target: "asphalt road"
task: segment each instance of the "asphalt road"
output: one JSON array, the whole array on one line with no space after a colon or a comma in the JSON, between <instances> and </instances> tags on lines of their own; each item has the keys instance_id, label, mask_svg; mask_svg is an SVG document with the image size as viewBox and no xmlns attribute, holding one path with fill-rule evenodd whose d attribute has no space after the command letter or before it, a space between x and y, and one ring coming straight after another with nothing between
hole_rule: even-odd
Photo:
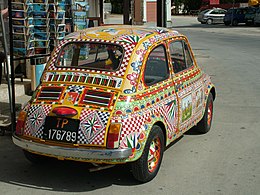
<instances>
[{"instance_id":1,"label":"asphalt road","mask_svg":"<svg viewBox=\"0 0 260 195\"><path fill-rule=\"evenodd\" d=\"M211 131L204 135L198 135L191 133L186 133L181 139L166 150L160 171L155 179L145 184L138 184L125 166L119 166L97 172L89 172L87 164L58 161L51 161L43 165L31 165L24 157L20 149L12 144L10 134L0 138L0 194L14 195L47 194L141 194L188 194L206 194L255 195L260 194L260 124L259 120L260 112L260 27L250 27L240 26L235 28L218 25L207 26L197 23L196 18L190 17L173 17L173 26L179 31L187 35L200 65L212 78L217 90L217 96L214 107L214 117Z\"/></svg>"}]
</instances>

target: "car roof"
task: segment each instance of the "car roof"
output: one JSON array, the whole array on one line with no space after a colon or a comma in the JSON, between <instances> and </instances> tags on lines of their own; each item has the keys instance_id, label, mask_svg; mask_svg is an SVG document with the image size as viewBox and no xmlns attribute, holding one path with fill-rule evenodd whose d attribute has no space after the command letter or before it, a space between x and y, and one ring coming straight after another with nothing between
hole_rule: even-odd
<instances>
[{"instance_id":1,"label":"car roof","mask_svg":"<svg viewBox=\"0 0 260 195\"><path fill-rule=\"evenodd\" d=\"M163 39L163 37L175 36L179 36L183 35L178 32L178 31L166 28L158 27L135 26L130 25L110 25L106 26L102 26L89 28L75 32L70 34L65 37L66 40L71 39L90 40L116 42L122 42L123 39L126 43L128 41L129 43L133 42L136 43L140 41L142 38L142 41L146 40L150 38Z\"/></svg>"}]
</instances>

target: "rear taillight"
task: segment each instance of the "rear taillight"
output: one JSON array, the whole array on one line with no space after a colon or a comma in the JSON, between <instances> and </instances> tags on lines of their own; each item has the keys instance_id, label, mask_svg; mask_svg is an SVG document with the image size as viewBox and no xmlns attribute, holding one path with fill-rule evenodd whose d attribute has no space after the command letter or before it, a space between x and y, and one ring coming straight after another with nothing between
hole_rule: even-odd
<instances>
[{"instance_id":1,"label":"rear taillight","mask_svg":"<svg viewBox=\"0 0 260 195\"><path fill-rule=\"evenodd\" d=\"M21 111L18 116L16 126L16 131L15 131L17 135L22 135L24 131L25 122L27 114L25 111Z\"/></svg>"},{"instance_id":2,"label":"rear taillight","mask_svg":"<svg viewBox=\"0 0 260 195\"><path fill-rule=\"evenodd\" d=\"M107 148L111 148L110 149L114 148L118 148L119 146L119 137L121 128L121 124L111 124L109 128L107 139Z\"/></svg>"},{"instance_id":3,"label":"rear taillight","mask_svg":"<svg viewBox=\"0 0 260 195\"><path fill-rule=\"evenodd\" d=\"M58 116L64 116L68 117L77 115L78 113L76 109L68 107L63 106L61 107L57 107L52 110L52 113L56 114Z\"/></svg>"}]
</instances>

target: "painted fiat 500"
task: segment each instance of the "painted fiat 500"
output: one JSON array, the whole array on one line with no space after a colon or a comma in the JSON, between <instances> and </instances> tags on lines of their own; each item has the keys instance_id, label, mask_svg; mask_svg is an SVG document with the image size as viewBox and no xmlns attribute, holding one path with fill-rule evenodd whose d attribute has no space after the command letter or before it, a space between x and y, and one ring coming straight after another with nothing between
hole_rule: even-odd
<instances>
[{"instance_id":1,"label":"painted fiat 500","mask_svg":"<svg viewBox=\"0 0 260 195\"><path fill-rule=\"evenodd\" d=\"M70 160L88 162L102 165L130 163L134 178L142 182L147 182L155 177L160 167L165 147L175 140L192 127L200 133L207 133L211 126L213 111L213 101L216 95L215 88L210 79L198 66L186 37L176 31L164 28L149 28L119 25L121 26L107 26L91 28L73 33L66 37L53 52L42 76L41 82L31 99L18 116L15 134L13 136L14 143L23 149L26 158L33 162L38 162L47 157L52 157L63 160Z\"/></svg>"}]
</instances>

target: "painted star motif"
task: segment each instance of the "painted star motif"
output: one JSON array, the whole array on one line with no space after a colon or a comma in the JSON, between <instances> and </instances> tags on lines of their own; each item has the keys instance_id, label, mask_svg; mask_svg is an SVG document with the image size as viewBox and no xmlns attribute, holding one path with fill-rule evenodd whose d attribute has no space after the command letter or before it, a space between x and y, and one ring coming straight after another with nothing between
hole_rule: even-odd
<instances>
[{"instance_id":1,"label":"painted star motif","mask_svg":"<svg viewBox=\"0 0 260 195\"><path fill-rule=\"evenodd\" d=\"M104 126L98 116L99 115L94 114L92 115L91 115L86 119L84 123L81 124L81 127L82 131L86 137L89 141L95 137L104 127Z\"/></svg>"},{"instance_id":2,"label":"painted star motif","mask_svg":"<svg viewBox=\"0 0 260 195\"><path fill-rule=\"evenodd\" d=\"M31 128L31 132L37 132L39 128L40 128L44 121L44 114L42 109L41 107L38 109L33 113L32 114L28 119L29 119L30 126Z\"/></svg>"}]
</instances>

